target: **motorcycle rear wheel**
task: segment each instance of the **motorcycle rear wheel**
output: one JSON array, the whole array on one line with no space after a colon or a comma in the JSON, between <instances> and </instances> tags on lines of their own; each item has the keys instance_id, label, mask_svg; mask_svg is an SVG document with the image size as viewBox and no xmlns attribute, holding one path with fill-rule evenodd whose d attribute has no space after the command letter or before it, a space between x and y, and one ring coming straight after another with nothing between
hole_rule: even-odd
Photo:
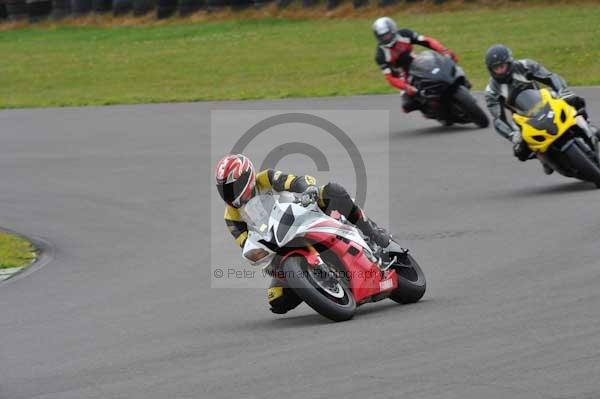
<instances>
[{"instance_id":1,"label":"motorcycle rear wheel","mask_svg":"<svg viewBox=\"0 0 600 399\"><path fill-rule=\"evenodd\" d=\"M417 303L422 298L426 290L426 281L424 273L414 258L409 253L401 256L399 260L391 267L395 270L398 277L398 287L391 293L390 298L396 302L403 304Z\"/></svg>"},{"instance_id":2,"label":"motorcycle rear wheel","mask_svg":"<svg viewBox=\"0 0 600 399\"><path fill-rule=\"evenodd\" d=\"M314 272L314 268L309 266L305 258L300 256L291 256L285 260L282 266L289 287L316 312L329 319L336 322L349 320L354 316L356 308L356 302L349 288L338 280L337 286L332 289L325 288L322 283L318 281L318 277ZM339 291L339 295L335 294Z\"/></svg>"}]
</instances>

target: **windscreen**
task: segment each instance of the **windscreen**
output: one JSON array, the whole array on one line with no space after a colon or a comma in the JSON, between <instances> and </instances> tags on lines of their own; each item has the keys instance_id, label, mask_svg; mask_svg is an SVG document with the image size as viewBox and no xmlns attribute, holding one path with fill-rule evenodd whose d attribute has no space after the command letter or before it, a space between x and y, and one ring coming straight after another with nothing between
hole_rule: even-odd
<instances>
[{"instance_id":1,"label":"windscreen","mask_svg":"<svg viewBox=\"0 0 600 399\"><path fill-rule=\"evenodd\" d=\"M416 74L429 74L436 67L437 63L436 57L434 52L429 51L425 51L416 55L410 66L411 73Z\"/></svg>"},{"instance_id":2,"label":"windscreen","mask_svg":"<svg viewBox=\"0 0 600 399\"><path fill-rule=\"evenodd\" d=\"M269 220L276 201L275 197L272 195L260 194L262 195L257 195L253 198L240 209L240 213L247 224L249 230L260 234L263 239L269 236Z\"/></svg>"},{"instance_id":3,"label":"windscreen","mask_svg":"<svg viewBox=\"0 0 600 399\"><path fill-rule=\"evenodd\" d=\"M541 103L542 99L539 90L528 89L521 92L517 95L514 101L514 106L520 114L528 115L535 111L537 105Z\"/></svg>"}]
</instances>

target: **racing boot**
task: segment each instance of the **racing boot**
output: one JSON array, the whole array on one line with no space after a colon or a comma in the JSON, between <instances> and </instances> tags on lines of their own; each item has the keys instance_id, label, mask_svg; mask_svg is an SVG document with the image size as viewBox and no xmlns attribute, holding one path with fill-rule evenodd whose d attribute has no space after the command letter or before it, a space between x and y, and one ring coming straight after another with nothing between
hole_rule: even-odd
<instances>
[{"instance_id":1,"label":"racing boot","mask_svg":"<svg viewBox=\"0 0 600 399\"><path fill-rule=\"evenodd\" d=\"M388 246L390 241L390 234L385 230L377 226L374 222L367 218L364 212L352 199L343 186L333 182L331 182L321 188L321 194L326 213L328 213L334 210L338 212L345 217L348 221L354 225L373 243L380 247L384 248Z\"/></svg>"},{"instance_id":2,"label":"racing boot","mask_svg":"<svg viewBox=\"0 0 600 399\"><path fill-rule=\"evenodd\" d=\"M366 217L363 212L362 218L357 219L356 226L369 240L371 242L384 249L389 245L391 239L391 235L384 229L378 226L371 220Z\"/></svg>"},{"instance_id":3,"label":"racing boot","mask_svg":"<svg viewBox=\"0 0 600 399\"><path fill-rule=\"evenodd\" d=\"M278 314L284 314L298 306L302 301L293 290L283 285L280 281L273 279L267 292L267 297L271 312Z\"/></svg>"},{"instance_id":4,"label":"racing boot","mask_svg":"<svg viewBox=\"0 0 600 399\"><path fill-rule=\"evenodd\" d=\"M392 237L388 231L379 227L372 221L365 218L360 220L356 225L367 237L369 242L375 243L377 246L371 248L374 250L375 259L372 259L378 266L381 272L387 271L396 261L398 257L394 256L391 260L392 255L390 251L392 242Z\"/></svg>"},{"instance_id":5,"label":"racing boot","mask_svg":"<svg viewBox=\"0 0 600 399\"><path fill-rule=\"evenodd\" d=\"M521 161L524 162L532 158L533 153L529 148L525 142L519 142L521 143L514 144L513 147L514 156Z\"/></svg>"}]
</instances>

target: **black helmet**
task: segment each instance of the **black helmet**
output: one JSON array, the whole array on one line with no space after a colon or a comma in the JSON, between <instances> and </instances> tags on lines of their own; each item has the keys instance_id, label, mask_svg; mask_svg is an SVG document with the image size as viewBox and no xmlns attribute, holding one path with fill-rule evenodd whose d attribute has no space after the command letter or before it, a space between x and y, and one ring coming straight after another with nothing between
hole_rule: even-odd
<instances>
[{"instance_id":1,"label":"black helmet","mask_svg":"<svg viewBox=\"0 0 600 399\"><path fill-rule=\"evenodd\" d=\"M501 44L497 44L490 47L487 51L485 57L485 62L489 72L492 77L500 82L506 82L510 77L512 70L513 58L511 50L507 47ZM508 66L502 73L498 73L493 70L497 67L504 64Z\"/></svg>"},{"instance_id":2,"label":"black helmet","mask_svg":"<svg viewBox=\"0 0 600 399\"><path fill-rule=\"evenodd\" d=\"M375 20L372 28L375 36L379 44L383 46L389 47L393 46L396 42L398 37L397 32L397 27L395 22L391 18L387 17L382 17Z\"/></svg>"}]
</instances>

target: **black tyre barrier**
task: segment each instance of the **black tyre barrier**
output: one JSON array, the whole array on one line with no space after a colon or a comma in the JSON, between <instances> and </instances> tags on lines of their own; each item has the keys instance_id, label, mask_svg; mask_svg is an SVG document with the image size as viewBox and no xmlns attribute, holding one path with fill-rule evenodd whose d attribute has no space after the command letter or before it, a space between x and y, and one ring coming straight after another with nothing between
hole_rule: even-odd
<instances>
[{"instance_id":1,"label":"black tyre barrier","mask_svg":"<svg viewBox=\"0 0 600 399\"><path fill-rule=\"evenodd\" d=\"M394 4L398 2L398 0L379 0L378 4L383 7L388 6Z\"/></svg>"},{"instance_id":2,"label":"black tyre barrier","mask_svg":"<svg viewBox=\"0 0 600 399\"><path fill-rule=\"evenodd\" d=\"M84 15L90 13L92 10L92 0L71 0L71 10L72 14L77 15Z\"/></svg>"},{"instance_id":3,"label":"black tyre barrier","mask_svg":"<svg viewBox=\"0 0 600 399\"><path fill-rule=\"evenodd\" d=\"M8 16L5 3L3 2L5 1L0 0L0 21L4 20L8 18Z\"/></svg>"},{"instance_id":4,"label":"black tyre barrier","mask_svg":"<svg viewBox=\"0 0 600 399\"><path fill-rule=\"evenodd\" d=\"M63 18L71 14L71 1L69 0L52 0L52 14L51 14L53 18L58 19Z\"/></svg>"},{"instance_id":5,"label":"black tyre barrier","mask_svg":"<svg viewBox=\"0 0 600 399\"><path fill-rule=\"evenodd\" d=\"M232 8L232 9L237 10L245 9L253 6L254 2L254 0L230 0L230 4Z\"/></svg>"},{"instance_id":6,"label":"black tyre barrier","mask_svg":"<svg viewBox=\"0 0 600 399\"><path fill-rule=\"evenodd\" d=\"M27 7L26 0L5 0L6 7L8 19L14 21L27 19L28 17Z\"/></svg>"},{"instance_id":7,"label":"black tyre barrier","mask_svg":"<svg viewBox=\"0 0 600 399\"><path fill-rule=\"evenodd\" d=\"M133 0L114 0L113 3L113 14L116 15L121 15L126 14L132 11L133 7Z\"/></svg>"},{"instance_id":8,"label":"black tyre barrier","mask_svg":"<svg viewBox=\"0 0 600 399\"><path fill-rule=\"evenodd\" d=\"M302 5L304 8L308 8L313 6L317 4L317 1L315 0L302 0Z\"/></svg>"},{"instance_id":9,"label":"black tyre barrier","mask_svg":"<svg viewBox=\"0 0 600 399\"><path fill-rule=\"evenodd\" d=\"M253 6L256 8L260 8L272 2L274 0L255 0Z\"/></svg>"},{"instance_id":10,"label":"black tyre barrier","mask_svg":"<svg viewBox=\"0 0 600 399\"><path fill-rule=\"evenodd\" d=\"M218 9L220 8L229 6L231 3L231 1L229 0L207 0L207 7L210 9Z\"/></svg>"},{"instance_id":11,"label":"black tyre barrier","mask_svg":"<svg viewBox=\"0 0 600 399\"><path fill-rule=\"evenodd\" d=\"M36 0L34 1L28 1L27 6L29 18L32 22L38 21L46 17L51 13L52 9L52 2L49 0Z\"/></svg>"},{"instance_id":12,"label":"black tyre barrier","mask_svg":"<svg viewBox=\"0 0 600 399\"><path fill-rule=\"evenodd\" d=\"M173 15L177 9L177 0L158 0L157 13L157 17L158 19L162 19L167 18Z\"/></svg>"},{"instance_id":13,"label":"black tyre barrier","mask_svg":"<svg viewBox=\"0 0 600 399\"><path fill-rule=\"evenodd\" d=\"M136 16L144 15L154 10L156 6L156 0L133 0L133 11Z\"/></svg>"},{"instance_id":14,"label":"black tyre barrier","mask_svg":"<svg viewBox=\"0 0 600 399\"><path fill-rule=\"evenodd\" d=\"M277 0L277 6L280 8L285 8L291 4L293 0Z\"/></svg>"},{"instance_id":15,"label":"black tyre barrier","mask_svg":"<svg viewBox=\"0 0 600 399\"><path fill-rule=\"evenodd\" d=\"M179 16L187 16L192 14L196 12L205 7L205 0L179 0L178 6Z\"/></svg>"},{"instance_id":16,"label":"black tyre barrier","mask_svg":"<svg viewBox=\"0 0 600 399\"><path fill-rule=\"evenodd\" d=\"M327 8L329 9L333 9L340 5L341 1L342 0L328 0L327 3Z\"/></svg>"},{"instance_id":17,"label":"black tyre barrier","mask_svg":"<svg viewBox=\"0 0 600 399\"><path fill-rule=\"evenodd\" d=\"M366 6L370 3L369 2L368 0L353 0L353 4L354 8L358 8Z\"/></svg>"},{"instance_id":18,"label":"black tyre barrier","mask_svg":"<svg viewBox=\"0 0 600 399\"><path fill-rule=\"evenodd\" d=\"M95 13L103 13L110 12L112 8L112 0L92 0L92 8Z\"/></svg>"}]
</instances>

